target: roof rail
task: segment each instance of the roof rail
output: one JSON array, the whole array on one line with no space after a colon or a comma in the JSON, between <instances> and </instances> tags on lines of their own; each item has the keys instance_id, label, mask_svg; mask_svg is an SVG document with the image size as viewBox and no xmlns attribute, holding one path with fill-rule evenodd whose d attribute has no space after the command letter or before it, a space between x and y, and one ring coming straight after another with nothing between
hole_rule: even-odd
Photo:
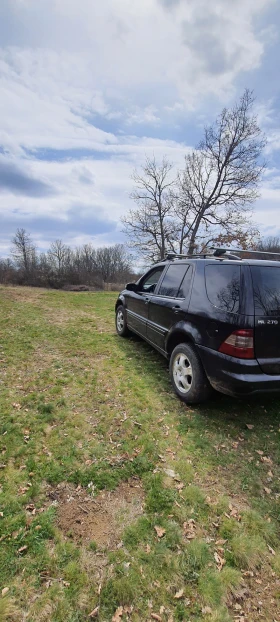
<instances>
[{"instance_id":1,"label":"roof rail","mask_svg":"<svg viewBox=\"0 0 280 622\"><path fill-rule=\"evenodd\" d=\"M280 258L280 253L274 252L261 251L241 249L222 248L216 247L210 247L210 252L199 253L193 254L181 254L173 252L168 252L162 261L171 261L177 259L198 258L205 259L209 258L234 260L242 261L242 257L238 256L232 253L243 253L256 255L279 256Z\"/></svg>"},{"instance_id":2,"label":"roof rail","mask_svg":"<svg viewBox=\"0 0 280 622\"><path fill-rule=\"evenodd\" d=\"M225 248L221 248L211 247L211 250L214 251L213 254L216 257L221 257L221 258L225 255L229 258L229 255L226 255L228 253L246 253L259 255L280 256L280 253L255 250L237 249ZM242 258L232 255L232 257L236 257L235 258L240 260Z\"/></svg>"},{"instance_id":3,"label":"roof rail","mask_svg":"<svg viewBox=\"0 0 280 622\"><path fill-rule=\"evenodd\" d=\"M164 258L164 260L180 259L189 258L195 258L199 257L200 258L205 258L214 255L211 253L206 253L186 254L180 254L172 252L169 252Z\"/></svg>"},{"instance_id":4,"label":"roof rail","mask_svg":"<svg viewBox=\"0 0 280 622\"><path fill-rule=\"evenodd\" d=\"M189 254L179 254L172 252L167 253L163 261L168 261L176 259L193 258L201 258L230 259L240 260L241 258L235 255L228 253L227 249L211 249L209 250L215 250L215 252L209 252Z\"/></svg>"}]
</instances>

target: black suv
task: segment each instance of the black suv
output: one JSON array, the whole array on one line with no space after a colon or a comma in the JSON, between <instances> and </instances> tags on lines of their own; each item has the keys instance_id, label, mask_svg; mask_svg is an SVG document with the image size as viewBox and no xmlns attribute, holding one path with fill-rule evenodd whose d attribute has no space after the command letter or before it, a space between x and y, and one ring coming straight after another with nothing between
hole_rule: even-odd
<instances>
[{"instance_id":1,"label":"black suv","mask_svg":"<svg viewBox=\"0 0 280 622\"><path fill-rule=\"evenodd\" d=\"M142 337L170 360L170 374L173 387L177 395L187 403L198 403L208 398L212 387L220 392L237 397L266 392L280 391L280 261L246 259L230 254L224 249L216 249L212 255L194 256L168 255L166 259L155 265L136 283L129 283L119 296L116 303L116 328L119 335L124 337L131 331Z\"/></svg>"}]
</instances>

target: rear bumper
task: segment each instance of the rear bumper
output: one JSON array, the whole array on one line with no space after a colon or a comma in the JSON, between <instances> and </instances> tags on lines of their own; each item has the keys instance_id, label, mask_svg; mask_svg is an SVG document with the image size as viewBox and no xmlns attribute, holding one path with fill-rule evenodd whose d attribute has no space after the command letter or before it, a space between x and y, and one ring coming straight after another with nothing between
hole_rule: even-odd
<instances>
[{"instance_id":1,"label":"rear bumper","mask_svg":"<svg viewBox=\"0 0 280 622\"><path fill-rule=\"evenodd\" d=\"M237 397L254 395L261 393L280 392L280 375L273 375L264 374L256 360L248 360L238 359L221 353L202 346L197 345L202 363L210 383L215 389L223 393Z\"/></svg>"}]
</instances>

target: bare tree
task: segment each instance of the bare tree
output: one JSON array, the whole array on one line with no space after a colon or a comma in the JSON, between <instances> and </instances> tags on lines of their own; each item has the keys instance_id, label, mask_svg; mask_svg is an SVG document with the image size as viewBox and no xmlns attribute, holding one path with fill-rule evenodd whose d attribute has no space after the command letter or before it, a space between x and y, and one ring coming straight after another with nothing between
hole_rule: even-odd
<instances>
[{"instance_id":1,"label":"bare tree","mask_svg":"<svg viewBox=\"0 0 280 622\"><path fill-rule=\"evenodd\" d=\"M124 245L120 244L115 244L117 245L97 249L95 259L95 264L97 272L105 283L119 280L124 280L131 271L131 259L125 249Z\"/></svg>"},{"instance_id":2,"label":"bare tree","mask_svg":"<svg viewBox=\"0 0 280 622\"><path fill-rule=\"evenodd\" d=\"M49 257L52 265L57 271L59 275L60 275L67 262L69 262L69 254L70 250L59 238L52 243L48 252Z\"/></svg>"},{"instance_id":3,"label":"bare tree","mask_svg":"<svg viewBox=\"0 0 280 622\"><path fill-rule=\"evenodd\" d=\"M269 258L272 260L278 261L279 259L278 254L280 254L280 238L277 236L267 236L269 237L260 239L256 247L256 250L265 252L276 253L275 257L273 255ZM263 255L260 254L258 258L262 259L266 259L267 257L265 254Z\"/></svg>"},{"instance_id":4,"label":"bare tree","mask_svg":"<svg viewBox=\"0 0 280 622\"><path fill-rule=\"evenodd\" d=\"M130 246L138 250L141 254L150 259L155 260L162 259L165 255L167 250L173 243L176 237L174 234L174 221L172 213L172 205L170 202L170 192L175 183L175 177L171 175L173 165L164 157L159 165L154 158L147 158L145 163L142 167L141 172L134 171L133 178L135 185L134 190L131 196L137 206L137 210L130 210L128 214L122 219L124 226L124 230L130 241Z\"/></svg>"},{"instance_id":5,"label":"bare tree","mask_svg":"<svg viewBox=\"0 0 280 622\"><path fill-rule=\"evenodd\" d=\"M185 169L179 176L179 186L177 195L173 196L174 211L181 224L180 243L181 250L185 247L191 255L198 246L213 243L222 236L237 242L240 237L246 240L246 235L254 235L254 229L250 223L252 205L258 196L258 185L264 166L261 156L266 141L257 123L257 119L252 112L253 100L252 92L246 90L238 103L230 109L225 108L212 126L205 128L204 137L197 149L185 157Z\"/></svg>"},{"instance_id":6,"label":"bare tree","mask_svg":"<svg viewBox=\"0 0 280 622\"><path fill-rule=\"evenodd\" d=\"M24 270L26 274L29 273L32 267L36 261L36 257L35 246L31 239L30 235L24 228L18 228L15 235L12 239L12 246L11 253L14 260L16 264L20 269Z\"/></svg>"},{"instance_id":7,"label":"bare tree","mask_svg":"<svg viewBox=\"0 0 280 622\"><path fill-rule=\"evenodd\" d=\"M280 253L280 237L278 236L270 236L266 238L262 238L259 242L257 248L257 250L266 252L279 253Z\"/></svg>"},{"instance_id":8,"label":"bare tree","mask_svg":"<svg viewBox=\"0 0 280 622\"><path fill-rule=\"evenodd\" d=\"M13 263L10 258L6 258L8 259L0 259L0 283L3 284L13 283L15 280L15 271Z\"/></svg>"}]
</instances>

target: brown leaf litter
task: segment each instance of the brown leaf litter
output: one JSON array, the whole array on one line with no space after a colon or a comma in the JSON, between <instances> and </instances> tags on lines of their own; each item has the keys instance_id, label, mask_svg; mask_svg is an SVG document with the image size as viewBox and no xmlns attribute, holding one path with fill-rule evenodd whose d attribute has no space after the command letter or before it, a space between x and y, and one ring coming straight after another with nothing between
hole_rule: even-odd
<instances>
[{"instance_id":1,"label":"brown leaf litter","mask_svg":"<svg viewBox=\"0 0 280 622\"><path fill-rule=\"evenodd\" d=\"M231 594L228 599L228 605L230 612L234 614L234 619L238 622L258 622L262 620L265 622L279 622L280 618L280 605L279 600L280 580L276 573L273 571L269 565L265 564L259 569L242 571L243 579L240 587Z\"/></svg>"},{"instance_id":2,"label":"brown leaf litter","mask_svg":"<svg viewBox=\"0 0 280 622\"><path fill-rule=\"evenodd\" d=\"M124 528L133 522L143 513L144 493L138 479L131 479L130 481L121 483L115 491L104 491L95 496L92 495L91 488L85 489L80 486L76 488L70 484L66 483L59 484L56 488L49 491L49 497L53 504L57 506L57 523L64 536L70 538L79 543L87 543L94 541L98 546L111 548L115 548L120 542L120 538Z\"/></svg>"}]
</instances>

